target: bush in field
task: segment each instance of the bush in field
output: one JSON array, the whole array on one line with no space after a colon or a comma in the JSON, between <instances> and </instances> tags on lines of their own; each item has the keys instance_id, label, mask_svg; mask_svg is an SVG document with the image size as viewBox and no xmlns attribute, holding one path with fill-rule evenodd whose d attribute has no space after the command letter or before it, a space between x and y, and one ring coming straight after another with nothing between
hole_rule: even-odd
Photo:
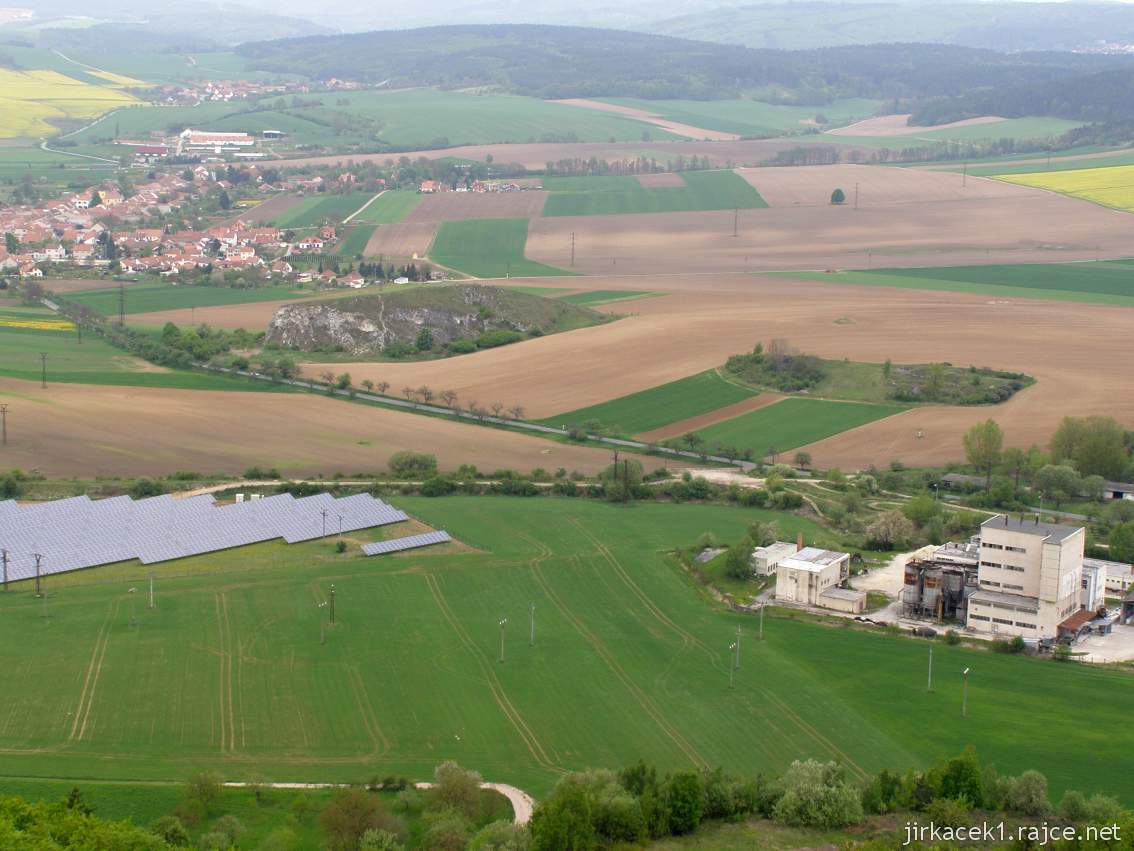
<instances>
[{"instance_id":1,"label":"bush in field","mask_svg":"<svg viewBox=\"0 0 1134 851\"><path fill-rule=\"evenodd\" d=\"M783 779L784 794L774 808L774 817L777 821L794 826L824 828L842 827L860 821L864 815L858 790L847 784L841 768L833 762L824 764L814 760L793 762Z\"/></svg>"},{"instance_id":2,"label":"bush in field","mask_svg":"<svg viewBox=\"0 0 1134 851\"><path fill-rule=\"evenodd\" d=\"M437 457L431 454L408 451L399 451L391 456L388 462L388 467L391 473L399 478L428 478L437 474Z\"/></svg>"}]
</instances>

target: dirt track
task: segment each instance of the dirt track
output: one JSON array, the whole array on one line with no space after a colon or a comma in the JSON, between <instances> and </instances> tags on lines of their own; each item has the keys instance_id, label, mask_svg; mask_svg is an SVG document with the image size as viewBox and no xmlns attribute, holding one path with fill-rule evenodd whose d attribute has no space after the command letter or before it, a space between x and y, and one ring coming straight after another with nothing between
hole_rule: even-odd
<instances>
[{"instance_id":1,"label":"dirt track","mask_svg":"<svg viewBox=\"0 0 1134 851\"><path fill-rule=\"evenodd\" d=\"M559 100L558 103L621 115L651 124L674 134L700 140L721 141L734 141L740 139L740 135L712 130L666 119L655 113L645 110L581 98Z\"/></svg>"},{"instance_id":2,"label":"dirt track","mask_svg":"<svg viewBox=\"0 0 1134 851\"><path fill-rule=\"evenodd\" d=\"M1129 391L1128 365L1134 355L1129 333L1134 310L1102 305L996 299L968 294L861 287L739 276L680 276L650 279L650 289L671 292L669 297L636 302L633 315L617 322L442 361L399 364L355 364L341 367L359 379L388 380L396 388L406 385L456 389L463 401L521 403L530 417L545 417L653 386L719 365L732 353L749 349L755 341L783 337L819 356L875 362L950 362L1025 371L1040 381L1002 406L965 408L923 408L875 423L809 447L817 465L856 468L900 458L908 464L937 463L962 458L960 435L973 423L993 415L1001 424L1011 445L1045 444L1063 415L1109 414L1134 427L1134 396ZM642 287L641 279L628 277L590 280L606 290ZM916 439L919 427L927 437Z\"/></svg>"},{"instance_id":3,"label":"dirt track","mask_svg":"<svg viewBox=\"0 0 1134 851\"><path fill-rule=\"evenodd\" d=\"M707 272L734 273L763 270L848 268L859 269L881 266L928 266L1026 262L1053 262L1130 256L1134 217L1068 197L1031 190L1027 193L916 205L905 203L862 207L821 205L739 211L740 237L733 237L734 211L538 218L532 221L527 246L527 257L554 266L567 267L570 261L571 233L575 233L575 271L595 275L620 274L662 275Z\"/></svg>"},{"instance_id":4,"label":"dirt track","mask_svg":"<svg viewBox=\"0 0 1134 851\"><path fill-rule=\"evenodd\" d=\"M594 473L610 462L608 451L560 444L535 437L412 414L374 408L312 394L241 393L54 384L42 391L36 383L0 378L0 398L11 404L8 420L9 444L4 450L5 466L61 477L161 475L188 469L203 474L238 473L250 466L277 467L286 475L325 475L383 470L390 455L405 448L434 453L445 470L463 463L474 463L485 469L568 468Z\"/></svg>"},{"instance_id":5,"label":"dirt track","mask_svg":"<svg viewBox=\"0 0 1134 851\"><path fill-rule=\"evenodd\" d=\"M710 425L762 408L779 401L785 397L772 393L763 393L705 414L679 421L655 430L638 435L639 439L649 442L658 442L704 428Z\"/></svg>"}]
</instances>

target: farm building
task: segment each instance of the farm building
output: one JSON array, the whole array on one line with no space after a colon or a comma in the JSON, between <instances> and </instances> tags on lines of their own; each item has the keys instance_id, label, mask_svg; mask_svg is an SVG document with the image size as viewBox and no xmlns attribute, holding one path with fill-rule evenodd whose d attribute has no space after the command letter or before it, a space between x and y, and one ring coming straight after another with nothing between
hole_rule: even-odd
<instances>
[{"instance_id":1,"label":"farm building","mask_svg":"<svg viewBox=\"0 0 1134 851\"><path fill-rule=\"evenodd\" d=\"M864 593L838 587L849 577L849 554L825 550L814 547L805 547L793 554L781 558L776 565L776 581L775 600L828 608L849 612L860 612L864 610L866 597Z\"/></svg>"},{"instance_id":2,"label":"farm building","mask_svg":"<svg viewBox=\"0 0 1134 851\"><path fill-rule=\"evenodd\" d=\"M794 543L777 541L767 546L757 547L753 552L751 558L751 565L755 574L761 576L775 575L777 566L781 560L798 552L802 548Z\"/></svg>"},{"instance_id":3,"label":"farm building","mask_svg":"<svg viewBox=\"0 0 1134 851\"><path fill-rule=\"evenodd\" d=\"M1055 638L1062 624L1080 611L1082 587L1085 530L1080 527L1041 522L1038 518L1028 519L999 515L984 522L981 528L981 559L978 571L979 590L969 598L967 626L979 632L1036 639Z\"/></svg>"},{"instance_id":4,"label":"farm building","mask_svg":"<svg viewBox=\"0 0 1134 851\"><path fill-rule=\"evenodd\" d=\"M194 130L190 128L182 131L178 139L178 152L192 152L211 151L215 153L252 147L255 143L255 139L249 134L241 132L219 132Z\"/></svg>"},{"instance_id":5,"label":"farm building","mask_svg":"<svg viewBox=\"0 0 1134 851\"><path fill-rule=\"evenodd\" d=\"M1117 499L1134 500L1134 484L1108 481L1104 483L1104 499Z\"/></svg>"}]
</instances>

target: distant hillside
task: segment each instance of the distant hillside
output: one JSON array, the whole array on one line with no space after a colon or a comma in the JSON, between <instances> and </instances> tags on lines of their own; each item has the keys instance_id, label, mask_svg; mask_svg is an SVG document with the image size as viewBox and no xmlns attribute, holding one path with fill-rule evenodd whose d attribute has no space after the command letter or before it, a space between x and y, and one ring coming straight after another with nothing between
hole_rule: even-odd
<instances>
[{"instance_id":1,"label":"distant hillside","mask_svg":"<svg viewBox=\"0 0 1134 851\"><path fill-rule=\"evenodd\" d=\"M611 316L579 305L499 287L465 284L417 288L336 300L287 305L276 311L269 324L265 344L305 351L346 352L356 355L382 353L396 357L418 351L423 329L428 329L430 342L423 353L458 354L520 341L529 337L586 327L610 321Z\"/></svg>"},{"instance_id":2,"label":"distant hillside","mask_svg":"<svg viewBox=\"0 0 1134 851\"><path fill-rule=\"evenodd\" d=\"M454 88L483 86L537 97L600 96L714 99L758 94L763 98L819 105L838 97L868 97L919 102L927 98L960 96L985 87L1046 85L1053 81L1115 68L1134 68L1134 57L1060 53L1007 55L988 50L942 45L896 44L795 51L756 49L614 30L526 25L458 26L300 38L241 45L237 50L255 68L274 73L299 72L318 78L340 77L396 86L431 85Z\"/></svg>"},{"instance_id":3,"label":"distant hillside","mask_svg":"<svg viewBox=\"0 0 1134 851\"><path fill-rule=\"evenodd\" d=\"M1095 50L1106 44L1134 44L1134 6L1118 3L1056 2L919 3L915 2L820 2L770 2L697 11L638 25L633 28L666 35L760 48L793 49L903 42L941 43L1006 51L1070 51Z\"/></svg>"}]
</instances>

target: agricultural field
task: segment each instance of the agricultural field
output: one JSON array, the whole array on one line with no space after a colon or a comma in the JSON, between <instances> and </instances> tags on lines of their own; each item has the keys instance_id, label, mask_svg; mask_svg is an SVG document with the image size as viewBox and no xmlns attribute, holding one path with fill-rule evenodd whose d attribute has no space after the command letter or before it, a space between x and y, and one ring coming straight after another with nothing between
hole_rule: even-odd
<instances>
[{"instance_id":1,"label":"agricultural field","mask_svg":"<svg viewBox=\"0 0 1134 851\"><path fill-rule=\"evenodd\" d=\"M855 125L826 132L823 137L824 141L835 144L852 144L866 147L895 148L917 147L919 144L950 141L973 142L989 140L1012 139L1024 140L1058 138L1071 130L1082 126L1082 122L1046 117L1030 117L994 120L971 120L937 128L909 126L892 120L903 116L886 116ZM872 135L874 126L878 128L876 135Z\"/></svg>"},{"instance_id":2,"label":"agricultural field","mask_svg":"<svg viewBox=\"0 0 1134 851\"><path fill-rule=\"evenodd\" d=\"M158 567L156 609L129 592L152 570L135 564L92 570L65 583L48 581L46 606L23 587L0 599L0 658L10 687L0 730L0 771L10 776L180 780L193 770L212 769L228 779L364 780L375 774L424 778L439 760L452 758L492 779L545 795L561 771L647 760L663 769L714 766L745 774L780 772L795 758L838 759L855 778L885 768L923 767L970 744L1005 774L1042 765L1056 797L1069 786L1134 798L1129 775L1119 763L1098 763L1092 731L1134 708L1127 672L1073 666L940 645L934 654L939 674L934 693L924 691L925 643L879 632L841 629L771 615L757 641L752 618L710 607L668 552L707 533L735 542L753 520L777 520L786 538L828 539L812 522L791 515L721 506L641 505L629 509L584 501L397 498L394 503L473 549L460 552L420 552L379 559L358 558L356 546L369 535L350 535L348 553L336 556L329 541L288 546L271 542ZM728 645L742 629L742 661L733 690L728 687ZM321 628L329 575L336 587L337 625ZM961 668L971 667L967 719L959 714ZM1082 720L1055 741L1044 734L1071 714ZM1006 732L1002 718L1024 704L1031 708ZM526 640L530 603L535 602L535 645ZM508 617L502 663L500 618Z\"/></svg>"},{"instance_id":3,"label":"agricultural field","mask_svg":"<svg viewBox=\"0 0 1134 851\"><path fill-rule=\"evenodd\" d=\"M741 451L750 450L758 459L772 452L780 453L813 443L903 411L905 407L894 404L878 404L795 398L789 398L744 414L706 427L697 431L707 449L719 446L732 447Z\"/></svg>"},{"instance_id":4,"label":"agricultural field","mask_svg":"<svg viewBox=\"0 0 1134 851\"><path fill-rule=\"evenodd\" d=\"M364 192L352 192L345 194L316 194L305 197L298 203L273 217L271 223L277 226L287 228L298 228L316 226L327 220L334 222L340 222L358 210L372 198L372 194Z\"/></svg>"},{"instance_id":5,"label":"agricultural field","mask_svg":"<svg viewBox=\"0 0 1134 851\"><path fill-rule=\"evenodd\" d=\"M526 219L479 219L444 222L440 227L429 251L429 258L444 266L475 277L488 278L570 275L569 271L530 261L525 257L528 223Z\"/></svg>"},{"instance_id":6,"label":"agricultural field","mask_svg":"<svg viewBox=\"0 0 1134 851\"><path fill-rule=\"evenodd\" d=\"M754 187L731 170L682 172L680 176L685 185L680 187L644 188L636 176L552 177L544 180L544 188L550 192L543 211L543 216L616 215L632 213L682 212L741 208L748 209L767 207L766 203Z\"/></svg>"},{"instance_id":7,"label":"agricultural field","mask_svg":"<svg viewBox=\"0 0 1134 851\"><path fill-rule=\"evenodd\" d=\"M351 222L373 224L391 224L400 222L407 217L422 200L422 196L415 192L400 190L388 190L383 192L355 215Z\"/></svg>"},{"instance_id":8,"label":"agricultural field","mask_svg":"<svg viewBox=\"0 0 1134 851\"><path fill-rule=\"evenodd\" d=\"M359 224L351 226L346 234L335 248L334 253L339 255L350 256L363 255L378 226L371 224Z\"/></svg>"},{"instance_id":9,"label":"agricultural field","mask_svg":"<svg viewBox=\"0 0 1134 851\"><path fill-rule=\"evenodd\" d=\"M312 291L296 289L290 286L273 286L248 288L196 285L175 285L164 283L127 284L125 288L126 298L125 313L129 315L171 310L226 305L232 305L313 296ZM119 314L119 292L117 288L102 288L68 294L67 298L108 316Z\"/></svg>"},{"instance_id":10,"label":"agricultural field","mask_svg":"<svg viewBox=\"0 0 1134 851\"><path fill-rule=\"evenodd\" d=\"M746 99L730 99L705 101L683 100L643 100L628 98L602 98L601 102L648 112L667 120L745 137L769 136L798 133L817 129L816 118L821 117L826 119L824 126L838 126L874 115L881 105L880 101L862 98L837 100L822 107L781 105Z\"/></svg>"},{"instance_id":11,"label":"agricultural field","mask_svg":"<svg viewBox=\"0 0 1134 851\"><path fill-rule=\"evenodd\" d=\"M790 278L857 285L953 291L995 296L1004 296L1134 306L1134 259L1055 264L1029 264L919 268L897 268L831 273L790 272L781 275Z\"/></svg>"},{"instance_id":12,"label":"agricultural field","mask_svg":"<svg viewBox=\"0 0 1134 851\"><path fill-rule=\"evenodd\" d=\"M64 124L94 118L112 109L137 104L137 99L122 90L123 80L102 79L98 84L84 81L51 70L32 70L22 71L0 68L0 139L31 138L54 134Z\"/></svg>"},{"instance_id":13,"label":"agricultural field","mask_svg":"<svg viewBox=\"0 0 1134 851\"><path fill-rule=\"evenodd\" d=\"M571 294L561 297L565 301L592 306L628 301L644 298L656 297L663 294L649 291L619 290L591 290L584 292Z\"/></svg>"},{"instance_id":14,"label":"agricultural field","mask_svg":"<svg viewBox=\"0 0 1134 851\"><path fill-rule=\"evenodd\" d=\"M594 420L611 432L629 435L652 431L668 424L711 412L756 396L758 392L723 378L717 370L709 370L704 372L594 405L544 418L541 422L547 425L558 426L562 425L575 426Z\"/></svg>"},{"instance_id":15,"label":"agricultural field","mask_svg":"<svg viewBox=\"0 0 1134 851\"><path fill-rule=\"evenodd\" d=\"M270 385L256 386L245 380L218 375L158 367L110 345L91 333L84 334L81 344L74 326L47 310L11 307L5 307L0 301L0 376L34 383L37 390L43 375L44 364L41 355L46 354L46 373L49 386L56 383L195 390L225 390L262 391L280 389Z\"/></svg>"},{"instance_id":16,"label":"agricultural field","mask_svg":"<svg viewBox=\"0 0 1134 851\"><path fill-rule=\"evenodd\" d=\"M1134 165L1118 165L1099 168L1084 168L1054 172L1039 172L1000 175L999 179L1013 183L1045 189L1080 198L1108 207L1134 213Z\"/></svg>"}]
</instances>

